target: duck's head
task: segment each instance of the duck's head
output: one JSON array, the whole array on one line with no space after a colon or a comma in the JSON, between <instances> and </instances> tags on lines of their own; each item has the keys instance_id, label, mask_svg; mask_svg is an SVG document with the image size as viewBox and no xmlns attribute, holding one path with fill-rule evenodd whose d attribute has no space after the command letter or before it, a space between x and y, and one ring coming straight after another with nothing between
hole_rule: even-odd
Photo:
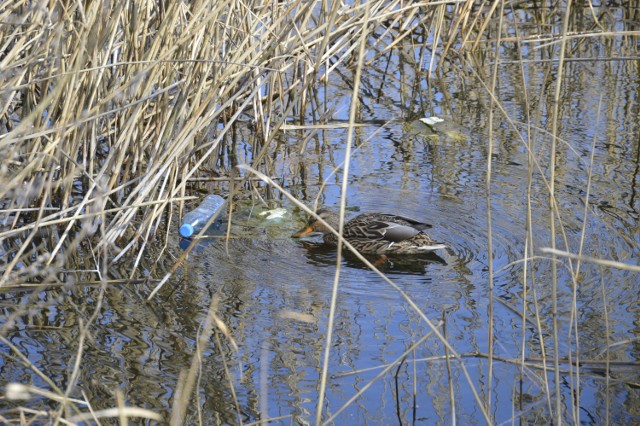
<instances>
[{"instance_id":1,"label":"duck's head","mask_svg":"<svg viewBox=\"0 0 640 426\"><path fill-rule=\"evenodd\" d=\"M294 234L292 236L297 238L308 235L312 233L319 233L326 234L330 233L329 228L325 224L318 220L315 216L310 216L307 226ZM337 213L327 209L319 209L316 213L319 217L335 229L337 229L339 220Z\"/></svg>"}]
</instances>

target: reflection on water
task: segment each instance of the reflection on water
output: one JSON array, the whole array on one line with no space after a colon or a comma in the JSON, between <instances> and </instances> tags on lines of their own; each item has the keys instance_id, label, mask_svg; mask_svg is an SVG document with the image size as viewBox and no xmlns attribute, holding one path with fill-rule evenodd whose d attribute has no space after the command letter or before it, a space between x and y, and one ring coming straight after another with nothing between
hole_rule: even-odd
<instances>
[{"instance_id":1,"label":"reflection on water","mask_svg":"<svg viewBox=\"0 0 640 426\"><path fill-rule=\"evenodd\" d=\"M366 386L364 392L336 418L336 424L450 424L454 416L462 424L482 424L482 413L461 366L484 399L490 381L493 421L508 422L513 413L523 412L524 423L548 423L553 373L547 390L539 358L553 356L551 259L538 250L550 245L548 188L550 135L546 134L550 63L537 61L525 63L529 99L523 98L519 63L500 64L500 95L509 119L499 114L489 140L487 119L490 100L473 77L452 69L443 79L427 82L423 71L406 73L405 48L397 55L379 57L365 71L362 122L379 123L357 130L346 201L351 210L397 213L433 223L432 237L450 247L431 256L391 259L379 269L397 285L396 289L348 253L341 263L325 410L328 417ZM151 286L76 287L72 285L32 295L5 293L2 297L3 318L15 321L6 338L55 383L67 383L77 349L78 327L102 304L84 350L79 385L91 401L113 401L113 388L125 390L127 403L169 413L180 375L190 367L202 321L214 296L220 299L217 315L228 328L238 350L219 332L203 353L196 401L206 424L246 422L285 415L284 423L311 423L315 415L331 296L337 265L335 248L289 238L304 220L304 214L278 194L257 185L255 190L272 205L244 204L234 217L229 242L213 235L200 243L155 300L144 302ZM589 64L571 63L562 99L560 140L557 149L556 190L558 247L596 257L638 265L639 106L637 69L624 62L611 61ZM638 421L638 394L629 384L638 381L638 370L599 364L607 360L634 363L638 358L639 281L636 273L559 258L557 292L563 405L567 421L577 421L570 405L577 400L582 421L604 424L614 412L619 423ZM338 205L347 132L337 129L319 131L309 143L304 132L285 134L282 151L272 160L285 188L310 206L317 200L330 207ZM433 114L454 116L467 138L426 137L401 118ZM28 383L47 388L47 382L9 355L0 360L1 381ZM339 119L347 119L351 90L340 80L321 91ZM445 361L448 349L432 334L412 351L405 351L433 331L421 316L430 318L462 360ZM282 221L268 222L257 214L281 205L291 214ZM489 314L492 308L494 353L493 376L488 378ZM25 318L11 318L12 305L29 303L37 306ZM490 201L487 205L487 161L489 144L493 144ZM184 247L176 231L167 252L179 257ZM578 379L568 376L579 368L564 361L578 352L583 362ZM488 253L487 209L492 216L492 253ZM46 410L51 403L44 398L30 408ZM401 362L380 378L381 370L399 358ZM126 278L129 271L113 269L112 278ZM255 143L249 130L241 131L247 145ZM523 356L531 362L524 369L516 361ZM198 414L194 408L187 421L195 424ZM390 67L399 80L386 79ZM586 209L588 170L592 172Z\"/></svg>"},{"instance_id":2,"label":"reflection on water","mask_svg":"<svg viewBox=\"0 0 640 426\"><path fill-rule=\"evenodd\" d=\"M389 272L394 271L405 273L414 272L420 274L424 274L426 265L430 263L437 263L446 265L446 261L435 252L431 252L420 255L406 256L399 255L382 257L377 255L364 255L362 256L379 269ZM309 259L309 263L318 266L323 264L332 266L336 264L336 254L335 247L325 244L321 241L315 242L310 242L306 239L302 243L302 247L307 250L307 255ZM370 268L355 255L346 249L343 254L346 267L368 269Z\"/></svg>"}]
</instances>

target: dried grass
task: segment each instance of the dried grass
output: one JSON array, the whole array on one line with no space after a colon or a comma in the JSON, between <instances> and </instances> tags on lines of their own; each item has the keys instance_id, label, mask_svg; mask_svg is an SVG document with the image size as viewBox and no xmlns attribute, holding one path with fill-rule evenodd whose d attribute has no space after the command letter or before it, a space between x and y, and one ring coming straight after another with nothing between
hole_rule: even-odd
<instances>
[{"instance_id":1,"label":"dried grass","mask_svg":"<svg viewBox=\"0 0 640 426\"><path fill-rule=\"evenodd\" d=\"M430 71L445 67L462 56L472 57L492 42L499 59L500 42L537 43L538 49L554 49L553 44L540 44L542 40L560 44L556 105L562 81L562 65L567 44L588 37L625 37L637 41L638 31L609 31L601 16L596 16L591 2L586 2L597 25L587 31L569 31L574 16L563 2L554 9L540 8L540 26L559 14L566 16L562 34L540 34L534 41L523 36L503 37L498 11L515 6L507 2L426 2L380 1L351 4L317 2L207 1L181 2L32 2L9 0L0 3L0 287L4 291L30 291L34 296L44 289L77 283L112 285L110 270L126 262L131 280L145 278L144 269L150 270L152 279L161 279L167 270L160 265L173 232L171 223L203 179L203 171L216 170L211 179L224 184L233 173L246 172L236 184L251 187L249 179L254 174L272 185L270 157L282 128L324 126L322 119L330 114L318 98L316 85L326 83L344 66L360 69L393 49L416 32L424 32L425 48L432 50ZM61 389L5 339L13 324L7 320L0 331L2 342L50 386L59 409L53 418L62 423L107 416L126 422L127 416L154 416L122 406L92 414L82 409L84 402L70 399L78 375L73 373L66 389ZM200 353L212 334L230 339L222 323L216 323L213 302L190 371L186 373L174 404L174 424L182 423L194 388ZM249 121L261 143L252 148L250 164L242 165L227 154L227 146L234 144L236 127ZM554 357L545 360L553 363L555 392L546 381L549 410L561 424L558 324L554 324ZM487 422L491 422L491 387L482 402L468 375L466 376ZM84 340L101 304L82 326L74 370L77 374ZM463 362L434 324L431 330L443 342L448 355L465 371ZM370 34L376 34L372 55L365 61L363 50ZM553 172L547 184L553 210L555 206ZM156 249L155 264L143 265L146 252ZM554 257L573 256L552 246L547 252ZM32 306L20 306L12 313L16 318L26 313ZM316 423L323 422L322 391ZM552 138L551 167L553 171L556 138ZM556 232L556 214L551 214L550 230ZM329 337L322 384L326 384ZM455 417L455 394L451 384L451 406ZM22 415L42 418L43 414L24 411ZM531 156L530 171L541 168ZM351 133L355 125L355 107L349 124ZM533 141L522 140L532 153ZM526 370L523 341L522 372ZM493 96L495 82L486 86ZM574 404L573 419L580 418ZM594 260L580 255L576 260Z\"/></svg>"}]
</instances>

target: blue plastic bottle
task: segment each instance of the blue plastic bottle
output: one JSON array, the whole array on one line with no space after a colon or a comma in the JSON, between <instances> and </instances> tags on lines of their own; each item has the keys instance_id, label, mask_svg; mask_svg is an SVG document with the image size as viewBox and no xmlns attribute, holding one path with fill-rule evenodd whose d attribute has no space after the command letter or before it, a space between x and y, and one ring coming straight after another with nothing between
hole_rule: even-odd
<instances>
[{"instance_id":1,"label":"blue plastic bottle","mask_svg":"<svg viewBox=\"0 0 640 426\"><path fill-rule=\"evenodd\" d=\"M202 228L214 214L223 207L225 201L220 195L208 195L196 209L184 215L179 231L180 235L185 238L189 238L194 234L200 231Z\"/></svg>"}]
</instances>

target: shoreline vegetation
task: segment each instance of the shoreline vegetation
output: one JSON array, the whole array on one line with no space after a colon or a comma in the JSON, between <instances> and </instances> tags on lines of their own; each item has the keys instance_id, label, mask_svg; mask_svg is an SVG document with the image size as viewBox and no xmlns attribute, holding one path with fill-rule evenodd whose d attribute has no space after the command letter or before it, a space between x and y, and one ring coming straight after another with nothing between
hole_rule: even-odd
<instances>
[{"instance_id":1,"label":"shoreline vegetation","mask_svg":"<svg viewBox=\"0 0 640 426\"><path fill-rule=\"evenodd\" d=\"M434 85L462 74L478 83L473 89L488 94L487 114L489 139L495 122L506 122L522 135L501 104L497 66L509 62L520 64L524 80L531 78L530 64L546 67L549 76L544 94L555 107L544 112L549 136L548 164L538 164L532 154L542 149L525 135L521 141L532 152L528 175L542 174L551 206L549 250L528 252L550 257L551 268L568 261L576 288L582 262L638 271L630 262L589 257L555 243L562 240L555 189L556 152L563 105L561 96L567 69L573 61L624 62L637 67L640 32L640 1L632 0L610 8L586 1L553 3L380 1L359 3L283 1L101 2L68 1L36 2L9 0L0 3L0 294L5 301L19 300L20 304L4 306L0 326L1 356L20 360L48 389L26 383L5 389L0 416L8 424L29 424L29 419L64 424L112 417L124 424L127 417L181 424L197 410L192 399L197 386L201 351L223 338L233 348L233 333L216 314L219 301L213 298L198 337L190 368L181 377L169 414L125 406L122 390L113 390L115 403L94 412L77 387L83 356L108 286L136 286L145 297L167 290L160 287L178 270L186 255L170 253L168 241L177 237L176 221L206 193L231 193L234 199L259 199L305 179L287 176L273 161L286 131L301 134L299 147L287 147L292 157L301 157L319 130L347 126L347 169L352 136L362 124L360 71L392 54L409 55L420 84ZM24 349L11 344L9 335L49 303L43 293L60 297L77 288L89 289L94 306L76 326L78 343L65 381L54 381L32 363ZM521 355L521 369L542 368L550 374L539 376L546 391L547 422L559 424L579 420L580 401L562 401L560 385L565 379L577 387L594 362L608 379L617 364L607 358L588 360L558 352L561 325L554 318L541 360ZM464 369L464 356L450 346L442 326L424 317L444 346L447 365L457 366L487 424L496 422L491 399L491 383L474 383ZM335 123L326 99L328 85L335 80L353 93L349 122ZM340 421L339 412L324 413L322 399L329 374L325 357L315 422ZM497 359L491 344L480 349L490 378ZM541 330L540 320L528 317L529 307L512 307L525 324ZM491 209L487 210L489 277L493 283ZM37 397L48 401L49 412L30 409L29 400ZM600 44L599 57L580 57L589 42ZM552 269L554 312L573 306L556 306L557 272ZM290 196L302 209L307 203L298 191ZM491 193L491 164L487 168L487 198ZM488 342L493 340L493 322L487 325ZM575 323L568 325L577 341L579 332ZM455 413L455 397L451 383L451 411ZM490 283L490 311L495 296ZM489 142L487 159L494 156ZM637 367L636 360L621 364Z\"/></svg>"}]
</instances>

